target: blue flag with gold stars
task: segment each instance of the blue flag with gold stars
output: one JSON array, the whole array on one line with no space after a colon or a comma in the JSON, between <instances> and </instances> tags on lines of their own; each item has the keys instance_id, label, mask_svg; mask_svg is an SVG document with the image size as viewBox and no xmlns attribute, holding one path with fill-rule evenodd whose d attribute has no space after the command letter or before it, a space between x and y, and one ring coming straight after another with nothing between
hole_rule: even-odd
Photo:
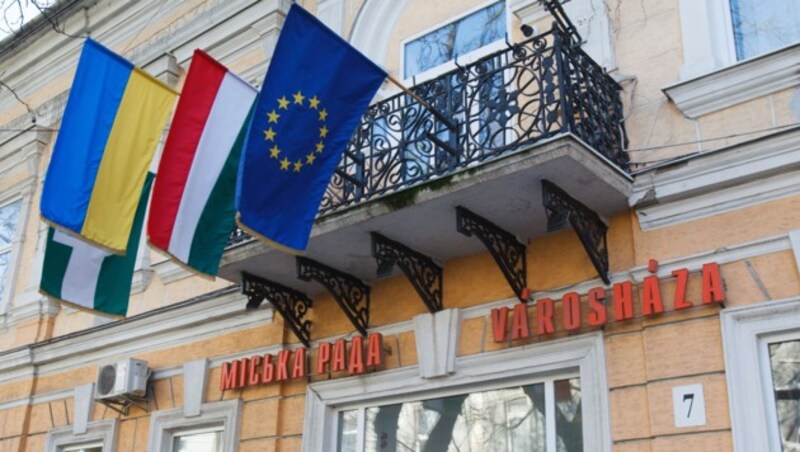
<instances>
[{"instance_id":1,"label":"blue flag with gold stars","mask_svg":"<svg viewBox=\"0 0 800 452\"><path fill-rule=\"evenodd\" d=\"M271 245L296 253L305 250L321 199L340 159L365 110L387 74L300 6L293 4L287 16L255 107L240 165L236 196L237 222L245 231Z\"/></svg>"}]
</instances>

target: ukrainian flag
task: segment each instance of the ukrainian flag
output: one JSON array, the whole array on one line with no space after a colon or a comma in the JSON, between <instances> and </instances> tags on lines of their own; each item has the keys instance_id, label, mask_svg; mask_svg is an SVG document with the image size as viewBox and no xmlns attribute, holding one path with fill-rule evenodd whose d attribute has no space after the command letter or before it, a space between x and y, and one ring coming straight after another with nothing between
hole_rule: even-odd
<instances>
[{"instance_id":1,"label":"ukrainian flag","mask_svg":"<svg viewBox=\"0 0 800 452\"><path fill-rule=\"evenodd\" d=\"M131 63L91 39L87 39L84 44L44 184L40 210L45 220L58 228L79 235L86 240L117 254L125 253L137 208L150 164L177 93Z\"/></svg>"}]
</instances>

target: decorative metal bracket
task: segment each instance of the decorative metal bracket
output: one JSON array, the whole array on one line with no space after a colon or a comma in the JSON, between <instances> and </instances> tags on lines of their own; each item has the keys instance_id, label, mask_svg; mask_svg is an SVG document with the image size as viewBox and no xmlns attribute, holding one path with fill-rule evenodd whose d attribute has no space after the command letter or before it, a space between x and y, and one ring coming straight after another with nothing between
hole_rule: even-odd
<instances>
[{"instance_id":1,"label":"decorative metal bracket","mask_svg":"<svg viewBox=\"0 0 800 452\"><path fill-rule=\"evenodd\" d=\"M308 296L301 292L271 281L242 272L242 293L248 297L247 309L257 309L265 299L269 301L283 318L286 324L306 347L310 347L310 337L311 321L306 319L305 316L312 305L312 301Z\"/></svg>"},{"instance_id":2,"label":"decorative metal bracket","mask_svg":"<svg viewBox=\"0 0 800 452\"><path fill-rule=\"evenodd\" d=\"M553 17L561 30L568 34L573 44L578 46L583 43L583 39L561 5L562 0L543 0L543 5Z\"/></svg>"},{"instance_id":3,"label":"decorative metal bracket","mask_svg":"<svg viewBox=\"0 0 800 452\"><path fill-rule=\"evenodd\" d=\"M431 258L404 245L387 238L379 233L372 232L372 252L378 264L377 276L388 276L395 264L399 267L409 280L428 309L432 314L443 309L442 291L443 270Z\"/></svg>"},{"instance_id":4,"label":"decorative metal bracket","mask_svg":"<svg viewBox=\"0 0 800 452\"><path fill-rule=\"evenodd\" d=\"M316 281L323 285L337 303L360 334L366 336L369 323L370 293L370 287L358 278L304 257L297 257L297 276L304 281Z\"/></svg>"},{"instance_id":5,"label":"decorative metal bracket","mask_svg":"<svg viewBox=\"0 0 800 452\"><path fill-rule=\"evenodd\" d=\"M547 227L548 231L554 231L565 227L568 221L576 232L582 244L600 277L607 284L611 284L608 276L609 268L609 262L607 244L607 226L595 212L572 197L556 185L546 180L542 180L543 201L548 221Z\"/></svg>"},{"instance_id":6,"label":"decorative metal bracket","mask_svg":"<svg viewBox=\"0 0 800 452\"><path fill-rule=\"evenodd\" d=\"M492 256L518 298L523 302L527 302L522 293L527 286L526 246L518 241L513 234L501 228L488 220L461 206L456 206L457 218L457 231L466 236L475 236L483 243Z\"/></svg>"}]
</instances>

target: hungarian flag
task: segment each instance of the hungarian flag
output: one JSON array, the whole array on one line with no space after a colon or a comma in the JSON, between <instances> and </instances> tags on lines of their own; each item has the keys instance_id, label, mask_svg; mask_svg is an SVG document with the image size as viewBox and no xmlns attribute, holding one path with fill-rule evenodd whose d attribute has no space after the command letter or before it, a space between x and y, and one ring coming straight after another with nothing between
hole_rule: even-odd
<instances>
[{"instance_id":1,"label":"hungarian flag","mask_svg":"<svg viewBox=\"0 0 800 452\"><path fill-rule=\"evenodd\" d=\"M143 225L147 202L154 175L148 172L138 203L133 220L132 228L127 243L127 251L125 255L116 255L67 233L53 228L49 229L40 286L40 292L79 308L113 316L126 316L135 262Z\"/></svg>"},{"instance_id":2,"label":"hungarian flag","mask_svg":"<svg viewBox=\"0 0 800 452\"><path fill-rule=\"evenodd\" d=\"M158 176L154 185L147 230L150 244L197 272L212 276L216 275L221 257L235 221L234 202L237 171L250 111L258 91L201 50L196 50L193 57L159 165Z\"/></svg>"}]
</instances>

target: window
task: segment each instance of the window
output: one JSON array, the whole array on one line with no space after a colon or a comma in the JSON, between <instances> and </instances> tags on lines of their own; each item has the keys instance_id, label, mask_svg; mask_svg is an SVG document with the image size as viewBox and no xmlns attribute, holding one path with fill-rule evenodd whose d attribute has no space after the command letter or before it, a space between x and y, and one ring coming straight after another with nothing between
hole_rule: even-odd
<instances>
[{"instance_id":1,"label":"window","mask_svg":"<svg viewBox=\"0 0 800 452\"><path fill-rule=\"evenodd\" d=\"M730 0L731 15L737 60L742 60L756 56L790 45L800 40L800 3L796 0Z\"/></svg>"},{"instance_id":2,"label":"window","mask_svg":"<svg viewBox=\"0 0 800 452\"><path fill-rule=\"evenodd\" d=\"M800 417L798 410L800 404L800 298L795 298L730 309L722 313L723 346L725 355L726 373L735 450L766 450L790 452L800 451Z\"/></svg>"},{"instance_id":3,"label":"window","mask_svg":"<svg viewBox=\"0 0 800 452\"><path fill-rule=\"evenodd\" d=\"M452 396L339 411L338 451L343 452L356 452L360 443L365 451L396 450L425 451L487 451L574 452L583 451L580 387L580 378L575 377L547 380L529 384Z\"/></svg>"},{"instance_id":4,"label":"window","mask_svg":"<svg viewBox=\"0 0 800 452\"><path fill-rule=\"evenodd\" d=\"M775 409L777 420L777 427L782 447L784 451L800 452L800 337L793 339L773 342L767 344L771 375L772 391L775 402Z\"/></svg>"},{"instance_id":5,"label":"window","mask_svg":"<svg viewBox=\"0 0 800 452\"><path fill-rule=\"evenodd\" d=\"M115 450L115 446L117 435L118 420L114 419L101 421L91 422L86 425L86 430L84 433L76 434L71 425L50 430L47 434L44 452L102 452Z\"/></svg>"},{"instance_id":6,"label":"window","mask_svg":"<svg viewBox=\"0 0 800 452\"><path fill-rule=\"evenodd\" d=\"M17 234L17 228L19 220L22 201L18 200L0 207L0 302L3 302L4 295L6 291L6 280L12 260L11 258L13 245Z\"/></svg>"},{"instance_id":7,"label":"window","mask_svg":"<svg viewBox=\"0 0 800 452\"><path fill-rule=\"evenodd\" d=\"M589 334L538 344L534 347L522 347L456 358L455 373L446 377L424 380L416 367L393 369L358 378L357 384L347 378L312 383L307 394L304 433L304 450L351 452L395 450L414 451L513 452L522 451L561 452L584 451L584 445L594 451L611 451L611 444L608 421L607 390L602 334Z\"/></svg>"},{"instance_id":8,"label":"window","mask_svg":"<svg viewBox=\"0 0 800 452\"><path fill-rule=\"evenodd\" d=\"M65 447L60 449L60 451L65 452L102 452L103 448L102 447L102 443L94 443L88 444L75 446L71 446Z\"/></svg>"},{"instance_id":9,"label":"window","mask_svg":"<svg viewBox=\"0 0 800 452\"><path fill-rule=\"evenodd\" d=\"M154 452L218 452L235 450L238 443L238 431L241 414L241 399L202 404L199 416L186 417L183 408L154 412L151 417L150 433L147 451Z\"/></svg>"},{"instance_id":10,"label":"window","mask_svg":"<svg viewBox=\"0 0 800 452\"><path fill-rule=\"evenodd\" d=\"M506 8L504 1L500 1L471 12L454 21L406 42L403 47L403 74L406 79L452 61L457 57L466 55L490 44L503 40L507 31Z\"/></svg>"},{"instance_id":11,"label":"window","mask_svg":"<svg viewBox=\"0 0 800 452\"><path fill-rule=\"evenodd\" d=\"M219 452L223 451L223 446L222 442L223 436L223 431L221 427L217 427L209 429L192 430L175 433L173 437L172 452Z\"/></svg>"}]
</instances>

